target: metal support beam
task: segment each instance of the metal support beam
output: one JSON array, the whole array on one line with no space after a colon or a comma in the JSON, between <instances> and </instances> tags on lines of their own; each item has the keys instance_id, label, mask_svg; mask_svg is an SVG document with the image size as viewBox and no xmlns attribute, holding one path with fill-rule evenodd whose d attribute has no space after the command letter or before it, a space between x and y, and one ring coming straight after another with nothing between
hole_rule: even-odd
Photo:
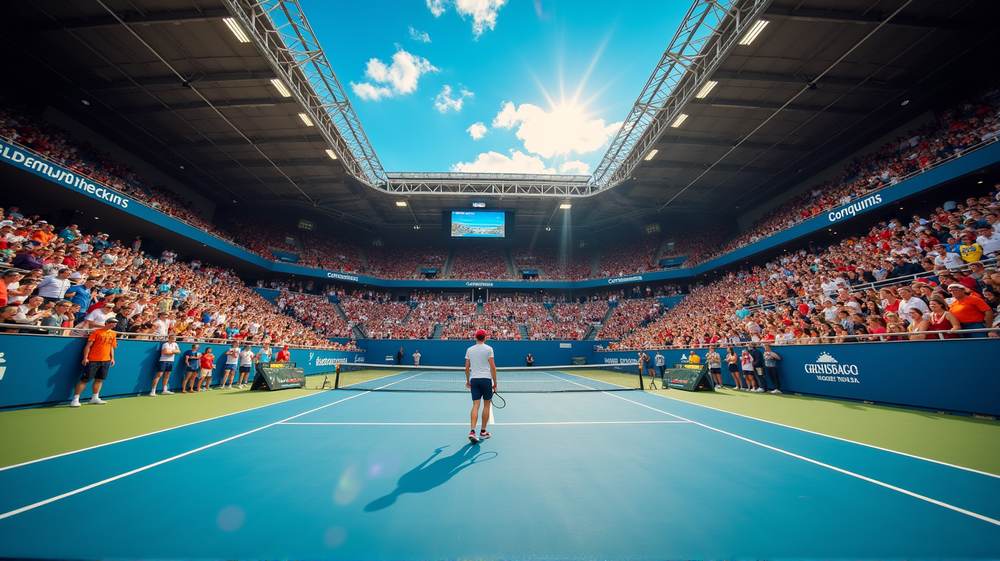
<instances>
[{"instance_id":1,"label":"metal support beam","mask_svg":"<svg viewBox=\"0 0 1000 561\"><path fill-rule=\"evenodd\" d=\"M877 12L873 13L859 14L853 12L803 9L791 10L780 8L766 10L765 15L768 19L814 22L839 23L853 25L878 25L885 21L884 14ZM952 30L975 29L992 24L988 22L977 22L956 23L945 20L915 17L900 14L887 21L887 25L925 29L939 29Z\"/></svg>"},{"instance_id":2,"label":"metal support beam","mask_svg":"<svg viewBox=\"0 0 1000 561\"><path fill-rule=\"evenodd\" d=\"M170 86L183 87L183 83L174 75L169 76L137 78L112 82L99 83L87 86L87 90L94 91L122 90L129 89L163 86ZM187 79L187 83L200 85L218 83L227 84L237 82L267 82L276 77L274 72L246 72L209 74L198 76L193 76Z\"/></svg>"},{"instance_id":3,"label":"metal support beam","mask_svg":"<svg viewBox=\"0 0 1000 561\"><path fill-rule=\"evenodd\" d=\"M123 108L118 109L116 112L124 115L164 112L206 110L211 111L213 107L221 110L232 109L258 108L284 106L292 106L295 102L280 100L268 99L252 100L212 101L211 106L202 102L198 102L172 105L168 107L158 106Z\"/></svg>"},{"instance_id":4,"label":"metal support beam","mask_svg":"<svg viewBox=\"0 0 1000 561\"><path fill-rule=\"evenodd\" d=\"M713 99L695 99L690 102L691 105L709 106L714 107L774 111L780 109L785 111L808 112L823 112L831 114L857 116L863 116L868 114L866 111L854 110L831 107L827 108L825 107L801 105L792 105L784 106L780 103L759 103Z\"/></svg>"},{"instance_id":5,"label":"metal support beam","mask_svg":"<svg viewBox=\"0 0 1000 561\"><path fill-rule=\"evenodd\" d=\"M661 59L595 172L590 182L590 190L595 193L614 187L627 180L675 119L736 46L741 38L770 4L772 0L695 0Z\"/></svg>"},{"instance_id":6,"label":"metal support beam","mask_svg":"<svg viewBox=\"0 0 1000 561\"><path fill-rule=\"evenodd\" d=\"M458 195L479 196L483 195L576 198L589 196L588 176L458 173L432 174L410 173L393 173L387 175L389 180L388 192L401 195L414 194Z\"/></svg>"},{"instance_id":7,"label":"metal support beam","mask_svg":"<svg viewBox=\"0 0 1000 561\"><path fill-rule=\"evenodd\" d=\"M167 148L172 149L199 149L211 147L233 147L248 146L247 140L241 137L220 139L192 141L190 142L172 142L167 144ZM318 135L308 136L304 134L303 135L276 137L251 137L252 145L283 144L311 144L322 143L325 141Z\"/></svg>"},{"instance_id":8,"label":"metal support beam","mask_svg":"<svg viewBox=\"0 0 1000 561\"><path fill-rule=\"evenodd\" d=\"M349 174L366 185L383 191L388 182L384 171L347 97L346 93L338 80L297 0L262 0L250 2L239 0L221 0L266 60L271 68L292 94L292 98L310 118Z\"/></svg>"},{"instance_id":9,"label":"metal support beam","mask_svg":"<svg viewBox=\"0 0 1000 561\"><path fill-rule=\"evenodd\" d=\"M719 71L712 76L712 80L721 80L733 82L752 82L789 83L801 86L812 82L811 77L803 76L794 76L772 73L738 72L725 72ZM901 90L911 87L910 83L897 82L891 83L859 79L824 76L822 80L817 84L820 88L831 86L850 88L859 88L885 90Z\"/></svg>"},{"instance_id":10,"label":"metal support beam","mask_svg":"<svg viewBox=\"0 0 1000 561\"><path fill-rule=\"evenodd\" d=\"M209 9L200 11L184 11L145 13L127 11L120 14L121 19L128 25L167 25L216 20L230 16L226 9ZM105 16L82 20L64 21L18 30L16 34L21 35L63 30L76 30L106 28L113 28L121 25L119 19L112 16Z\"/></svg>"},{"instance_id":11,"label":"metal support beam","mask_svg":"<svg viewBox=\"0 0 1000 561\"><path fill-rule=\"evenodd\" d=\"M736 141L723 139L711 139L682 136L677 136L673 137L662 137L657 147L662 152L668 151L671 146L698 146L732 148L736 143ZM742 142L739 147L751 150L779 150L784 151L807 152L811 151L816 148L812 146L772 144L757 142Z\"/></svg>"}]
</instances>

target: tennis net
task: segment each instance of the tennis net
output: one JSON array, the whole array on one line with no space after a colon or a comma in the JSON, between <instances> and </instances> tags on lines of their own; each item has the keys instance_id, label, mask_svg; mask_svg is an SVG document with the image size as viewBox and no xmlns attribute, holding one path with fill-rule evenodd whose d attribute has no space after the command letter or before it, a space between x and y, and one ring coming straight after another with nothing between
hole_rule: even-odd
<instances>
[{"instance_id":1,"label":"tennis net","mask_svg":"<svg viewBox=\"0 0 1000 561\"><path fill-rule=\"evenodd\" d=\"M553 367L497 367L497 388L500 393L531 392L541 393L555 392L640 390L650 386L651 378L640 379L636 365L573 365ZM464 367L400 366L356 363L340 365L340 370L332 384L333 388L373 391L467 392Z\"/></svg>"}]
</instances>

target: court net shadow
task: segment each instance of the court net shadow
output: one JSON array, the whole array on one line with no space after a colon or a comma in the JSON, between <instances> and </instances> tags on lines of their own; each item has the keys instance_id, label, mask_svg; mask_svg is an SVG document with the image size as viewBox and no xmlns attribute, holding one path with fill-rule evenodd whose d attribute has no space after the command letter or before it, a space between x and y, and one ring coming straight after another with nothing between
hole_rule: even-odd
<instances>
[{"instance_id":1,"label":"court net shadow","mask_svg":"<svg viewBox=\"0 0 1000 561\"><path fill-rule=\"evenodd\" d=\"M444 484L459 472L475 464L495 458L499 454L494 451L481 452L479 444L466 444L449 456L443 456L439 457L447 445L435 449L431 456L416 467L401 476L397 482L397 488L389 494L374 500L364 507L365 512L374 512L388 507L394 504L399 496L408 493L422 493Z\"/></svg>"}]
</instances>

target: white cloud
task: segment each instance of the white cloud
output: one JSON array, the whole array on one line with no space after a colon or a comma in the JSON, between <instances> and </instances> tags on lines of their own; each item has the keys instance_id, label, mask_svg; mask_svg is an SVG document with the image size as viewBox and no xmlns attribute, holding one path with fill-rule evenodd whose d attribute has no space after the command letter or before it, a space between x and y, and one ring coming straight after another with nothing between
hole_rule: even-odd
<instances>
[{"instance_id":1,"label":"white cloud","mask_svg":"<svg viewBox=\"0 0 1000 561\"><path fill-rule=\"evenodd\" d=\"M441 16L447 9L446 0L426 0L426 4L431 11L434 16L437 17Z\"/></svg>"},{"instance_id":2,"label":"white cloud","mask_svg":"<svg viewBox=\"0 0 1000 561\"><path fill-rule=\"evenodd\" d=\"M428 33L417 30L411 26L409 26L409 33L410 39L420 42L426 43L430 43L431 41Z\"/></svg>"},{"instance_id":3,"label":"white cloud","mask_svg":"<svg viewBox=\"0 0 1000 561\"><path fill-rule=\"evenodd\" d=\"M385 97L391 97L392 93L391 89L384 87L378 87L366 82L358 83L358 84L351 82L351 86L356 95L365 101L378 101Z\"/></svg>"},{"instance_id":4,"label":"white cloud","mask_svg":"<svg viewBox=\"0 0 1000 561\"><path fill-rule=\"evenodd\" d=\"M584 162L577 160L572 161L568 161L562 164L559 169L561 173L567 174L584 175L590 175L590 165Z\"/></svg>"},{"instance_id":5,"label":"white cloud","mask_svg":"<svg viewBox=\"0 0 1000 561\"><path fill-rule=\"evenodd\" d=\"M567 154L571 152L586 153L599 149L615 134L621 125L620 121L606 126L604 119L592 119L578 107L566 104L549 111L531 104L522 104L516 108L512 102L506 102L493 121L493 127L507 129L517 127L516 137L524 141L525 150L549 158L557 154Z\"/></svg>"},{"instance_id":6,"label":"white cloud","mask_svg":"<svg viewBox=\"0 0 1000 561\"><path fill-rule=\"evenodd\" d=\"M377 101L383 98L412 93L417 89L419 77L424 73L439 71L428 60L400 49L393 55L391 64L387 65L377 58L370 59L367 65L365 75L377 84L366 82L357 83L351 82L352 89L362 100L372 100Z\"/></svg>"},{"instance_id":7,"label":"white cloud","mask_svg":"<svg viewBox=\"0 0 1000 561\"><path fill-rule=\"evenodd\" d=\"M484 137L484 135L488 132L488 128L481 122L477 122L472 125L466 130L471 136L474 140L478 140Z\"/></svg>"},{"instance_id":8,"label":"white cloud","mask_svg":"<svg viewBox=\"0 0 1000 561\"><path fill-rule=\"evenodd\" d=\"M545 164L539 157L527 155L519 151L511 150L511 157L492 151L479 154L474 162L459 162L450 167L451 171L456 172L503 173L548 174L556 174L556 169L547 168Z\"/></svg>"},{"instance_id":9,"label":"white cloud","mask_svg":"<svg viewBox=\"0 0 1000 561\"><path fill-rule=\"evenodd\" d=\"M452 97L452 88L448 85L444 85L442 90L435 99L435 106L442 114L452 110L456 112L461 112L465 97L474 98L474 93L468 91L460 85L460 94L456 97Z\"/></svg>"},{"instance_id":10,"label":"white cloud","mask_svg":"<svg viewBox=\"0 0 1000 561\"><path fill-rule=\"evenodd\" d=\"M439 17L447 10L449 5L454 4L457 13L463 17L471 16L473 21L473 32L476 39L487 29L493 30L496 24L498 11L506 4L508 0L426 0L426 4L435 17Z\"/></svg>"}]
</instances>

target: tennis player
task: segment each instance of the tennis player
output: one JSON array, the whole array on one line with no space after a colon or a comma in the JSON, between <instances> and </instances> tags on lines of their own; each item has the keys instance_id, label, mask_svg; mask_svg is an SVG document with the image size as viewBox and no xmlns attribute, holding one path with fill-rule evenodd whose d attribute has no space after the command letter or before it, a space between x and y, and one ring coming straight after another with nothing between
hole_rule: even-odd
<instances>
[{"instance_id":1,"label":"tennis player","mask_svg":"<svg viewBox=\"0 0 1000 561\"><path fill-rule=\"evenodd\" d=\"M486 428L490 418L492 396L497 386L496 371L493 348L485 344L486 334L485 330L480 329L475 333L476 344L467 349L465 360L465 372L467 380L466 386L471 390L473 404L470 416L471 420L471 428L468 438L474 444L491 437ZM480 433L476 435L475 429L479 416L480 400L485 401L482 414L482 421Z\"/></svg>"}]
</instances>

